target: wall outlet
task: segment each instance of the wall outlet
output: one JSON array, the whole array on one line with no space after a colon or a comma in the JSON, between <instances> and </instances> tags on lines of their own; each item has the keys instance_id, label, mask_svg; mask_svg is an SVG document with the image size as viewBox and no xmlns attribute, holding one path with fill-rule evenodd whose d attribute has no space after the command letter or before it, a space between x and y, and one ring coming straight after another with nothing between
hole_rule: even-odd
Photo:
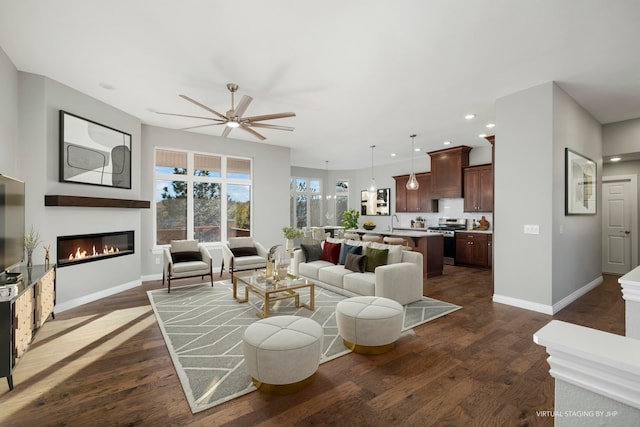
<instances>
[{"instance_id":1,"label":"wall outlet","mask_svg":"<svg viewBox=\"0 0 640 427\"><path fill-rule=\"evenodd\" d=\"M525 224L524 227L524 234L539 234L539 225L529 225Z\"/></svg>"},{"instance_id":2,"label":"wall outlet","mask_svg":"<svg viewBox=\"0 0 640 427\"><path fill-rule=\"evenodd\" d=\"M155 260L156 265L159 265L160 263L160 257L156 257Z\"/></svg>"}]
</instances>

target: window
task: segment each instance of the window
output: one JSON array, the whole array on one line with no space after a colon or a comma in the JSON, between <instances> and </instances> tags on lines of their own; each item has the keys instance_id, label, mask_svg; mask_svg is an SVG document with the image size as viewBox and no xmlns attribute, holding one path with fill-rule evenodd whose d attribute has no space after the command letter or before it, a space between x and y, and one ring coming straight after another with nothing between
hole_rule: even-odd
<instances>
[{"instance_id":1,"label":"window","mask_svg":"<svg viewBox=\"0 0 640 427\"><path fill-rule=\"evenodd\" d=\"M251 160L220 155L163 149L155 149L155 211L156 245L169 244L171 240L186 239L196 239L202 242L218 242L236 236L249 236L251 232L251 209L252 165Z\"/></svg>"},{"instance_id":2,"label":"window","mask_svg":"<svg viewBox=\"0 0 640 427\"><path fill-rule=\"evenodd\" d=\"M342 217L344 211L348 210L349 202L349 180L337 180L335 184L335 202L336 222L337 226L342 224Z\"/></svg>"},{"instance_id":3,"label":"window","mask_svg":"<svg viewBox=\"0 0 640 427\"><path fill-rule=\"evenodd\" d=\"M322 208L321 183L320 179L312 178L292 177L290 181L290 222L294 227L299 228L322 225Z\"/></svg>"}]
</instances>

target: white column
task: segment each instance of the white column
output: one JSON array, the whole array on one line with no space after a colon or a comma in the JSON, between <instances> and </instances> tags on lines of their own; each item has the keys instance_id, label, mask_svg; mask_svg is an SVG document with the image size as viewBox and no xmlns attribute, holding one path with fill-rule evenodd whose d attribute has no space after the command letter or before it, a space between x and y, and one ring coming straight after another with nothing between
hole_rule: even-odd
<instances>
[{"instance_id":1,"label":"white column","mask_svg":"<svg viewBox=\"0 0 640 427\"><path fill-rule=\"evenodd\" d=\"M621 285L623 297L625 300L625 332L626 336L631 338L640 339L640 267L636 267L636 268L623 276L618 281Z\"/></svg>"}]
</instances>

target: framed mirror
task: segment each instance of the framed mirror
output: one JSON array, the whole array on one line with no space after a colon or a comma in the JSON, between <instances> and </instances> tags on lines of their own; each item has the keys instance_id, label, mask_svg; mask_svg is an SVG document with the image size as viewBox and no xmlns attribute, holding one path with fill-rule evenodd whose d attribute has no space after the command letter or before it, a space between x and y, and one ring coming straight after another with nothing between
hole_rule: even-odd
<instances>
[{"instance_id":1,"label":"framed mirror","mask_svg":"<svg viewBox=\"0 0 640 427\"><path fill-rule=\"evenodd\" d=\"M384 188L382 189L378 189L373 197L367 190L361 191L361 215L377 215L386 216L390 215L391 206L390 205L390 188Z\"/></svg>"}]
</instances>

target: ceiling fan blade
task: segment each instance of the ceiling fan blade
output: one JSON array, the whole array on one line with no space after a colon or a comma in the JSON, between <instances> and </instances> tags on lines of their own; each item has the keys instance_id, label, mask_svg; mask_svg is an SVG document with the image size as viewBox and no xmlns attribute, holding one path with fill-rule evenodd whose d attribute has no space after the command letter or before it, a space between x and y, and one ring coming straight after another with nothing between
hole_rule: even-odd
<instances>
[{"instance_id":1,"label":"ceiling fan blade","mask_svg":"<svg viewBox=\"0 0 640 427\"><path fill-rule=\"evenodd\" d=\"M222 137L227 137L233 128L232 128L228 126L226 126L225 129L222 134Z\"/></svg>"},{"instance_id":2,"label":"ceiling fan blade","mask_svg":"<svg viewBox=\"0 0 640 427\"><path fill-rule=\"evenodd\" d=\"M245 121L251 121L251 122L267 120L283 118L290 117L295 117L296 115L295 113L291 112L287 112L283 113L279 113L256 116L248 117L243 117L242 120Z\"/></svg>"},{"instance_id":3,"label":"ceiling fan blade","mask_svg":"<svg viewBox=\"0 0 640 427\"><path fill-rule=\"evenodd\" d=\"M208 120L216 121L224 123L225 121L219 119L208 117L197 116L181 114L174 113L156 112L158 114L174 116L184 117L201 119Z\"/></svg>"},{"instance_id":4,"label":"ceiling fan blade","mask_svg":"<svg viewBox=\"0 0 640 427\"><path fill-rule=\"evenodd\" d=\"M244 95L241 99L237 106L235 110L235 113L237 117L242 117L242 116L250 104L252 102L253 98L247 95Z\"/></svg>"},{"instance_id":5,"label":"ceiling fan blade","mask_svg":"<svg viewBox=\"0 0 640 427\"><path fill-rule=\"evenodd\" d=\"M222 125L225 123L208 123L208 124L192 126L183 128L180 129L182 130L186 130L205 127L209 126Z\"/></svg>"},{"instance_id":6,"label":"ceiling fan blade","mask_svg":"<svg viewBox=\"0 0 640 427\"><path fill-rule=\"evenodd\" d=\"M293 127L287 126L273 125L269 124L255 123L249 122L251 123L246 123L245 126L249 126L261 128L273 129L280 130L293 131L294 129Z\"/></svg>"},{"instance_id":7,"label":"ceiling fan blade","mask_svg":"<svg viewBox=\"0 0 640 427\"><path fill-rule=\"evenodd\" d=\"M201 103L185 95L179 95L179 96L188 101L212 113L217 116L226 121L227 117L223 115Z\"/></svg>"},{"instance_id":8,"label":"ceiling fan blade","mask_svg":"<svg viewBox=\"0 0 640 427\"><path fill-rule=\"evenodd\" d=\"M256 137L261 140L265 140L267 138L255 131L249 127L243 125L240 128L250 133Z\"/></svg>"}]
</instances>

